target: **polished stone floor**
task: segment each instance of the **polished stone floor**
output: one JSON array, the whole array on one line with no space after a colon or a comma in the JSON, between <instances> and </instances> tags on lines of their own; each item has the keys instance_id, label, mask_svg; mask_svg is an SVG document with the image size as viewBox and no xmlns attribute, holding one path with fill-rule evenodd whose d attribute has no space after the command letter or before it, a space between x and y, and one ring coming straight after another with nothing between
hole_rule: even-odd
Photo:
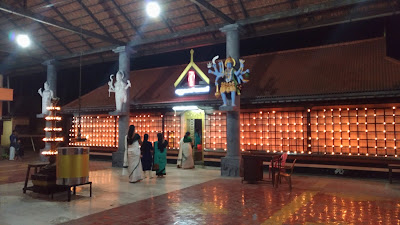
<instances>
[{"instance_id":1,"label":"polished stone floor","mask_svg":"<svg viewBox=\"0 0 400 225\"><path fill-rule=\"evenodd\" d=\"M400 224L400 181L390 185L386 180L361 179L304 175L293 175L293 189L291 193L285 180L276 190L270 183L256 184L242 184L240 178L223 178L219 176L219 170L211 168L197 168L193 170L178 169L171 165L167 167L167 177L162 179L148 179L136 184L128 183L126 169L112 168L110 162L92 161L90 165L90 179L93 183L93 197L89 198L89 186L77 187L77 195L68 203L66 193L55 194L53 201L47 196L30 192L26 194L22 193L24 175L27 162L12 162L2 160L0 164L0 225L17 224L110 224L308 224Z\"/></svg>"}]
</instances>

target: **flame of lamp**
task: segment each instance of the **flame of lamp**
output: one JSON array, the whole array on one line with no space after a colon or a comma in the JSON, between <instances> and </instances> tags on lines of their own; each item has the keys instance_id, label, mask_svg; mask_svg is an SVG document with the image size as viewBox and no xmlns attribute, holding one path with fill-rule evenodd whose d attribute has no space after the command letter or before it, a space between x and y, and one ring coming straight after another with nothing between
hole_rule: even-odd
<instances>
[{"instance_id":1,"label":"flame of lamp","mask_svg":"<svg viewBox=\"0 0 400 225\"><path fill-rule=\"evenodd\" d=\"M62 128L53 127L55 128L51 127L46 127L45 129L44 127L44 131L49 132L53 131L56 132L61 132L62 130Z\"/></svg>"},{"instance_id":2,"label":"flame of lamp","mask_svg":"<svg viewBox=\"0 0 400 225\"><path fill-rule=\"evenodd\" d=\"M47 110L52 111L59 111L62 109L60 107L56 106L49 106L51 107L46 107Z\"/></svg>"},{"instance_id":3,"label":"flame of lamp","mask_svg":"<svg viewBox=\"0 0 400 225\"><path fill-rule=\"evenodd\" d=\"M43 138L42 140L45 142L60 142L64 141L64 138L62 137L57 137L53 138Z\"/></svg>"},{"instance_id":4,"label":"flame of lamp","mask_svg":"<svg viewBox=\"0 0 400 225\"><path fill-rule=\"evenodd\" d=\"M61 117L59 116L48 116L44 118L47 120L54 121L61 121Z\"/></svg>"},{"instance_id":5,"label":"flame of lamp","mask_svg":"<svg viewBox=\"0 0 400 225\"><path fill-rule=\"evenodd\" d=\"M46 151L44 151L40 154L47 156L56 155L58 154L58 151L54 150L50 150Z\"/></svg>"}]
</instances>

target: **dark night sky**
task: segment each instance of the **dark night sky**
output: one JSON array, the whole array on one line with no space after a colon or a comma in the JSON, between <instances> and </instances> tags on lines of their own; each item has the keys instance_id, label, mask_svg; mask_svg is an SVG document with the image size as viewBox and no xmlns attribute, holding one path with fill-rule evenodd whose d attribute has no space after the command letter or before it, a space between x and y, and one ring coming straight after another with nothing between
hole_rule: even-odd
<instances>
[{"instance_id":1,"label":"dark night sky","mask_svg":"<svg viewBox=\"0 0 400 225\"><path fill-rule=\"evenodd\" d=\"M400 51L400 47L398 43L400 39L399 31L396 31L400 21L397 16L396 20L391 20L383 18L366 21L349 23L321 28L289 33L249 39L241 40L241 56L251 55L261 53L315 46L383 36L386 25L387 37L393 47L390 52L397 58ZM33 116L40 112L41 98L37 92L38 88L42 87L46 79L46 72L40 74L17 77L10 79L10 85L14 90L14 101L11 105L11 115L17 115ZM118 62L110 62L83 67L82 72L82 95L108 82L109 75L116 72L118 67ZM137 70L141 69L165 66L187 64L189 59L187 50L167 53L131 59L131 70ZM78 97L79 91L78 80L79 82L79 67L58 71L57 95L61 100L60 105L64 105ZM196 48L195 61L207 61L216 55L220 55L223 59L225 56L225 44L209 46ZM392 39L388 32L397 34Z\"/></svg>"}]
</instances>

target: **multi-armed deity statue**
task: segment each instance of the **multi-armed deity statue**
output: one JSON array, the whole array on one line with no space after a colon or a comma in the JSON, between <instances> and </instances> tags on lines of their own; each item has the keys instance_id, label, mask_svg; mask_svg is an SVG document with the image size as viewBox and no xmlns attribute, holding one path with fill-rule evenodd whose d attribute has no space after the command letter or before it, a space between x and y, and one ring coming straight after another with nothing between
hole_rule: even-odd
<instances>
[{"instance_id":1,"label":"multi-armed deity statue","mask_svg":"<svg viewBox=\"0 0 400 225\"><path fill-rule=\"evenodd\" d=\"M42 98L42 113L43 115L47 115L49 114L49 110L48 112L47 107L51 106L51 99L54 98L54 95L52 90L50 90L49 83L46 81L44 84L44 88L43 92L41 87L38 91Z\"/></svg>"},{"instance_id":2,"label":"multi-armed deity statue","mask_svg":"<svg viewBox=\"0 0 400 225\"><path fill-rule=\"evenodd\" d=\"M127 91L126 91L131 85L130 81L125 82L123 79L125 75L124 75L123 71L118 71L116 75L116 79L115 84L113 79L114 75L110 75L110 81L108 82L109 88L109 98L111 92L115 92L116 111L121 113L123 103L126 103L127 99Z\"/></svg>"},{"instance_id":3,"label":"multi-armed deity statue","mask_svg":"<svg viewBox=\"0 0 400 225\"><path fill-rule=\"evenodd\" d=\"M222 59L218 63L218 69L216 61L220 56L215 56L212 61L212 63L208 63L208 68L214 67L214 72L210 68L208 72L216 76L215 82L216 88L216 94L215 92L216 97L222 96L223 104L222 106L227 106L227 97L226 95L230 93L231 97L231 106L235 106L235 98L236 94L239 95L242 87L242 83L246 83L249 81L246 79L249 75L249 70L244 70L244 60L240 59L239 58L240 66L238 70L234 69L236 62L233 58L229 57L225 60L225 68ZM218 82L221 78L223 79L221 83L221 87L219 88Z\"/></svg>"}]
</instances>

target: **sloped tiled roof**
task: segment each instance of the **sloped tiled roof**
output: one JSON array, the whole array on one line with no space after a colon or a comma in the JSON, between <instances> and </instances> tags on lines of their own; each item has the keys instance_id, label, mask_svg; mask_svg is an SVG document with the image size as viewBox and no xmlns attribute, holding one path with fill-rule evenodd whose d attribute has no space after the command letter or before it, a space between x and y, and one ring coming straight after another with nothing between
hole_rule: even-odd
<instances>
[{"instance_id":1,"label":"sloped tiled roof","mask_svg":"<svg viewBox=\"0 0 400 225\"><path fill-rule=\"evenodd\" d=\"M386 47L384 37L366 40L293 50L242 57L246 60L245 67L250 69L251 75L250 82L244 85L241 99L246 99L275 97L325 95L344 94L370 92L391 91L400 89L400 63L386 57ZM173 84L186 65L181 65L136 71L132 71L130 78L132 85L130 91L131 105L146 104L181 103L195 101L207 101L214 100L215 86L211 90L210 94L186 97L175 96ZM104 85L82 97L82 109L100 109L105 111L114 109L114 97L108 98L108 85ZM79 103L75 101L64 106L64 110L70 110L77 109ZM205 73L208 69L205 62L196 63ZM212 85L214 83L215 77L209 74Z\"/></svg>"}]
</instances>

